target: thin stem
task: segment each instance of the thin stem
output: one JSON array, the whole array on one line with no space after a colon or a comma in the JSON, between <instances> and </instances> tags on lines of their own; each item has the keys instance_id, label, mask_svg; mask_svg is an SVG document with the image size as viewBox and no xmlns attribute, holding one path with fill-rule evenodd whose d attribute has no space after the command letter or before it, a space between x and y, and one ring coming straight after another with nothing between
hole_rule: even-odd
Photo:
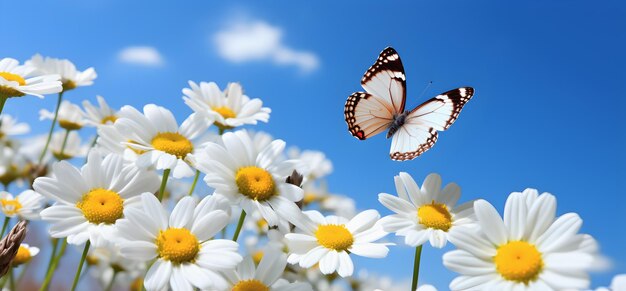
<instances>
[{"instance_id":1,"label":"thin stem","mask_svg":"<svg viewBox=\"0 0 626 291\"><path fill-rule=\"evenodd\" d=\"M114 285L115 280L118 273L118 272L119 271L115 270L109 283L108 284L108 285L105 290L106 291L111 291Z\"/></svg>"},{"instance_id":2,"label":"thin stem","mask_svg":"<svg viewBox=\"0 0 626 291\"><path fill-rule=\"evenodd\" d=\"M2 231L0 234L0 237L4 236L4 234L6 230L10 220L10 217L6 217L3 224Z\"/></svg>"},{"instance_id":3,"label":"thin stem","mask_svg":"<svg viewBox=\"0 0 626 291\"><path fill-rule=\"evenodd\" d=\"M8 97L0 97L0 115L2 112L5 104L8 99Z\"/></svg>"},{"instance_id":4,"label":"thin stem","mask_svg":"<svg viewBox=\"0 0 626 291\"><path fill-rule=\"evenodd\" d=\"M242 210L235 233L232 240L236 242L237 240L243 225L244 219L245 221L246 214L245 210L242 209Z\"/></svg>"},{"instance_id":5,"label":"thin stem","mask_svg":"<svg viewBox=\"0 0 626 291\"><path fill-rule=\"evenodd\" d=\"M68 137L69 139L70 130L66 130L64 138L60 151L59 155L60 159L63 159L64 152L67 145Z\"/></svg>"},{"instance_id":6,"label":"thin stem","mask_svg":"<svg viewBox=\"0 0 626 291\"><path fill-rule=\"evenodd\" d=\"M63 91L61 91L60 93L59 91L57 103L54 116L49 132L46 143L42 152L39 158L38 165L41 165L44 157L48 149L51 139L56 122L57 122L58 114L61 102L62 101Z\"/></svg>"},{"instance_id":7,"label":"thin stem","mask_svg":"<svg viewBox=\"0 0 626 291\"><path fill-rule=\"evenodd\" d=\"M12 267L10 267L9 274L9 287L11 291L15 291L16 290L15 287L14 270L14 268Z\"/></svg>"},{"instance_id":8,"label":"thin stem","mask_svg":"<svg viewBox=\"0 0 626 291\"><path fill-rule=\"evenodd\" d=\"M80 276L82 269L84 263L90 246L90 241L87 241L80 260L78 268L75 275L71 290L72 291L76 290L76 287L78 283L78 280Z\"/></svg>"},{"instance_id":9,"label":"thin stem","mask_svg":"<svg viewBox=\"0 0 626 291\"><path fill-rule=\"evenodd\" d=\"M190 189L188 195L190 196L192 195L194 191L200 175L200 171L198 170L196 170L196 173Z\"/></svg>"},{"instance_id":10,"label":"thin stem","mask_svg":"<svg viewBox=\"0 0 626 291\"><path fill-rule=\"evenodd\" d=\"M224 128L218 127L218 131L220 136L224 134L225 130Z\"/></svg>"},{"instance_id":11,"label":"thin stem","mask_svg":"<svg viewBox=\"0 0 626 291\"><path fill-rule=\"evenodd\" d=\"M414 268L412 282L412 286L411 290L413 291L417 289L418 283L419 269L421 254L422 249L422 245L416 247L414 263Z\"/></svg>"},{"instance_id":12,"label":"thin stem","mask_svg":"<svg viewBox=\"0 0 626 291\"><path fill-rule=\"evenodd\" d=\"M51 254L46 270L46 274L48 273L54 261L56 254L60 241L59 239L55 238L54 237L51 241L51 242L53 246Z\"/></svg>"},{"instance_id":13,"label":"thin stem","mask_svg":"<svg viewBox=\"0 0 626 291\"><path fill-rule=\"evenodd\" d=\"M159 201L162 201L166 187L169 176L171 169L165 169L163 173L162 181L161 184L158 197Z\"/></svg>"},{"instance_id":14,"label":"thin stem","mask_svg":"<svg viewBox=\"0 0 626 291\"><path fill-rule=\"evenodd\" d=\"M43 283L42 284L39 290L40 291L42 291L47 290L53 276L58 265L60 260L64 254L67 246L67 240L63 240L63 242L61 245L61 249L59 250L59 254L55 257L47 273Z\"/></svg>"}]
</instances>

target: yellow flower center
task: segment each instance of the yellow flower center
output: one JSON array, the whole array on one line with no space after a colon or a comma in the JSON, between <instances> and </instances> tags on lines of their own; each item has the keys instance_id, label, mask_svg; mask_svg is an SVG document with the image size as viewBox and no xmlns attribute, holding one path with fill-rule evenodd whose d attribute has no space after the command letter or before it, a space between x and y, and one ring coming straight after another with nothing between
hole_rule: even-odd
<instances>
[{"instance_id":1,"label":"yellow flower center","mask_svg":"<svg viewBox=\"0 0 626 291\"><path fill-rule=\"evenodd\" d=\"M316 231L315 236L319 244L329 249L333 249L339 251L344 251L350 248L354 241L354 237L346 227L343 225L328 224L330 225L320 225Z\"/></svg>"},{"instance_id":2,"label":"yellow flower center","mask_svg":"<svg viewBox=\"0 0 626 291\"><path fill-rule=\"evenodd\" d=\"M262 218L258 220L257 219L256 224L259 230L264 231L268 226L268 224L266 220Z\"/></svg>"},{"instance_id":3,"label":"yellow flower center","mask_svg":"<svg viewBox=\"0 0 626 291\"><path fill-rule=\"evenodd\" d=\"M32 259L31 253L30 253L29 249L23 246L20 246L16 255L12 263L15 266L20 265L26 263Z\"/></svg>"},{"instance_id":4,"label":"yellow flower center","mask_svg":"<svg viewBox=\"0 0 626 291\"><path fill-rule=\"evenodd\" d=\"M62 84L63 91L68 91L76 88L77 86L75 82L70 80L66 80L68 81L64 81Z\"/></svg>"},{"instance_id":5,"label":"yellow flower center","mask_svg":"<svg viewBox=\"0 0 626 291\"><path fill-rule=\"evenodd\" d=\"M26 85L26 81L25 80L22 76L15 74L7 72L0 72L0 77L1 77L8 81L13 81L18 83L20 87L21 86L25 86Z\"/></svg>"},{"instance_id":6,"label":"yellow flower center","mask_svg":"<svg viewBox=\"0 0 626 291\"><path fill-rule=\"evenodd\" d=\"M145 150L141 150L133 147L132 146L128 146L126 147L130 149L138 155L141 155L145 153L146 152ZM132 140L128 140L127 142L133 144L138 144L137 142Z\"/></svg>"},{"instance_id":7,"label":"yellow flower center","mask_svg":"<svg viewBox=\"0 0 626 291\"><path fill-rule=\"evenodd\" d=\"M99 258L97 256L91 255L87 255L86 257L86 261L88 265L92 266L93 265L97 265L99 262Z\"/></svg>"},{"instance_id":8,"label":"yellow flower center","mask_svg":"<svg viewBox=\"0 0 626 291\"><path fill-rule=\"evenodd\" d=\"M264 284L260 281L255 279L248 279L250 280L245 280L239 281L234 287L233 285L232 291L269 291L270 289L269 287Z\"/></svg>"},{"instance_id":9,"label":"yellow flower center","mask_svg":"<svg viewBox=\"0 0 626 291\"><path fill-rule=\"evenodd\" d=\"M236 113L226 106L221 106L223 107L218 107L212 108L213 110L219 114L225 119L234 118L236 117ZM233 127L217 122L215 122L215 124L220 130L232 129Z\"/></svg>"},{"instance_id":10,"label":"yellow flower center","mask_svg":"<svg viewBox=\"0 0 626 291\"><path fill-rule=\"evenodd\" d=\"M101 124L114 123L117 119L117 117L113 115L109 116L104 117L101 121Z\"/></svg>"},{"instance_id":11,"label":"yellow flower center","mask_svg":"<svg viewBox=\"0 0 626 291\"><path fill-rule=\"evenodd\" d=\"M321 200L315 193L311 192L307 192L304 194L303 201L303 205L308 205L318 201Z\"/></svg>"},{"instance_id":12,"label":"yellow flower center","mask_svg":"<svg viewBox=\"0 0 626 291\"><path fill-rule=\"evenodd\" d=\"M252 257L253 261L256 265L258 265L262 259L264 254L263 251L258 251L254 253L253 253L251 257Z\"/></svg>"},{"instance_id":13,"label":"yellow flower center","mask_svg":"<svg viewBox=\"0 0 626 291\"><path fill-rule=\"evenodd\" d=\"M16 199L1 199L0 202L1 203L3 212L8 216L12 216L18 213L18 212L22 207L21 203Z\"/></svg>"},{"instance_id":14,"label":"yellow flower center","mask_svg":"<svg viewBox=\"0 0 626 291\"><path fill-rule=\"evenodd\" d=\"M84 195L81 200L75 206L81 210L84 216L89 222L96 224L104 223L107 224L114 224L117 220L123 216L123 204L124 200L115 192L100 188L96 188Z\"/></svg>"},{"instance_id":15,"label":"yellow flower center","mask_svg":"<svg viewBox=\"0 0 626 291\"><path fill-rule=\"evenodd\" d=\"M59 126L64 129L69 130L78 130L82 128L82 124L74 122L69 120L59 119Z\"/></svg>"},{"instance_id":16,"label":"yellow flower center","mask_svg":"<svg viewBox=\"0 0 626 291\"><path fill-rule=\"evenodd\" d=\"M419 223L429 228L439 229L447 232L452 225L451 215L448 210L446 204L439 204L432 201L431 204L426 204L419 207L417 214L419 219Z\"/></svg>"},{"instance_id":17,"label":"yellow flower center","mask_svg":"<svg viewBox=\"0 0 626 291\"><path fill-rule=\"evenodd\" d=\"M131 291L140 291L142 290L144 278L143 277L139 277L132 281L132 282L129 289Z\"/></svg>"},{"instance_id":18,"label":"yellow flower center","mask_svg":"<svg viewBox=\"0 0 626 291\"><path fill-rule=\"evenodd\" d=\"M200 249L200 245L197 238L187 229L183 228L169 228L164 231L160 231L156 240L157 250L159 257L177 264L188 262L192 262L196 257Z\"/></svg>"},{"instance_id":19,"label":"yellow flower center","mask_svg":"<svg viewBox=\"0 0 626 291\"><path fill-rule=\"evenodd\" d=\"M526 284L536 279L542 270L543 266L542 256L535 246L529 243L522 241L512 241L498 247L496 256L494 258L496 269L501 276L507 280Z\"/></svg>"},{"instance_id":20,"label":"yellow flower center","mask_svg":"<svg viewBox=\"0 0 626 291\"><path fill-rule=\"evenodd\" d=\"M261 168L253 166L240 168L237 172L235 179L237 185L240 193L249 198L259 201L265 201L276 195L275 183L271 174L267 171Z\"/></svg>"},{"instance_id":21,"label":"yellow flower center","mask_svg":"<svg viewBox=\"0 0 626 291\"><path fill-rule=\"evenodd\" d=\"M162 132L164 133L159 133L152 139L151 143L155 149L162 151L175 156L182 160L184 158L193 151L193 144L187 138L182 135L178 133L170 132Z\"/></svg>"}]
</instances>

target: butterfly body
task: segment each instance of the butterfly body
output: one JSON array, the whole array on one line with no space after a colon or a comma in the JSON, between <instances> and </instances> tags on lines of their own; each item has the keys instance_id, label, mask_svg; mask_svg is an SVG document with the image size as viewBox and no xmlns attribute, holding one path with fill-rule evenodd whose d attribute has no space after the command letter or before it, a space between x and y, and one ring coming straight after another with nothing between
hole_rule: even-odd
<instances>
[{"instance_id":1,"label":"butterfly body","mask_svg":"<svg viewBox=\"0 0 626 291\"><path fill-rule=\"evenodd\" d=\"M438 138L438 131L443 131L449 128L457 118L464 105L470 100L474 93L474 89L470 87L463 87L440 94L426 101L412 110L405 110L406 96L406 80L401 60L395 49L389 47L381 52L377 60L366 72L361 80L362 86L366 92L356 92L350 95L345 103L344 114L350 133L358 139L363 140L387 130L387 138L392 138L390 153L390 159L401 161L414 159L432 147Z\"/></svg>"}]
</instances>

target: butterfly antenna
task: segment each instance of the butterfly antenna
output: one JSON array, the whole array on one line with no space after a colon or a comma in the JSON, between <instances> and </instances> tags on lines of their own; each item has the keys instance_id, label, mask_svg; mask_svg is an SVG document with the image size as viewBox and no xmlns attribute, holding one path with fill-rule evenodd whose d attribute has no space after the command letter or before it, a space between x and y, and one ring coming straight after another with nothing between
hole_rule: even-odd
<instances>
[{"instance_id":1,"label":"butterfly antenna","mask_svg":"<svg viewBox=\"0 0 626 291\"><path fill-rule=\"evenodd\" d=\"M433 81L429 81L429 82L423 90L419 96L418 100L419 98L420 100L427 91L430 87L432 85Z\"/></svg>"}]
</instances>

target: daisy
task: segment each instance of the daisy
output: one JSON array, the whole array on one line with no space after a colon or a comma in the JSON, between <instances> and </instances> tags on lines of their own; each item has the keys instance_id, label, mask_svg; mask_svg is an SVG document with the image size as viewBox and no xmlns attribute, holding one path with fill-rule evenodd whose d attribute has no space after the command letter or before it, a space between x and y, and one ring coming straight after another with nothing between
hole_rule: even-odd
<instances>
[{"instance_id":1,"label":"daisy","mask_svg":"<svg viewBox=\"0 0 626 291\"><path fill-rule=\"evenodd\" d=\"M242 217L257 210L270 226L279 225L279 215L283 216L293 211L300 212L295 203L303 198L303 192L301 188L285 182L286 178L293 171L296 161L279 159L285 147L285 142L281 140L275 140L258 152L246 130L239 131L226 133L222 136L224 146L217 144L207 144L205 150L193 157L199 170L207 174L204 179L207 185L214 188L216 193L223 195L229 199L232 204L241 206L245 212Z\"/></svg>"},{"instance_id":2,"label":"daisy","mask_svg":"<svg viewBox=\"0 0 626 291\"><path fill-rule=\"evenodd\" d=\"M97 236L94 241L92 249L91 247L87 256L87 262L92 266L91 270L91 274L98 279L103 287L118 285L128 287L136 278L145 274L145 263L127 258L121 255L119 248L112 239L102 236Z\"/></svg>"},{"instance_id":3,"label":"daisy","mask_svg":"<svg viewBox=\"0 0 626 291\"><path fill-rule=\"evenodd\" d=\"M22 243L19 248L17 253L15 257L11 263L14 266L18 266L24 264L28 262L35 256L39 253L40 249L36 247L32 247L27 244L23 243Z\"/></svg>"},{"instance_id":4,"label":"daisy","mask_svg":"<svg viewBox=\"0 0 626 291\"><path fill-rule=\"evenodd\" d=\"M263 103L260 99L251 99L243 93L241 85L237 83L229 83L225 91L222 93L216 83L212 82L208 83L202 81L199 85L189 80L189 88L184 88L182 91L185 96L183 98L185 103L194 111L205 116L214 121L221 131L248 124L257 124L257 121L268 122L271 109L266 107L262 107Z\"/></svg>"},{"instance_id":5,"label":"daisy","mask_svg":"<svg viewBox=\"0 0 626 291\"><path fill-rule=\"evenodd\" d=\"M233 290L237 291L252 290L282 290L299 291L312 290L312 286L307 283L290 283L284 279L279 279L284 271L287 264L287 256L281 250L271 248L264 252L258 266L255 265L255 262L251 256L248 256L238 265L236 270L223 272L228 283L228 287L223 290Z\"/></svg>"},{"instance_id":6,"label":"daisy","mask_svg":"<svg viewBox=\"0 0 626 291\"><path fill-rule=\"evenodd\" d=\"M4 99L12 97L21 97L27 95L31 95L43 98L44 94L59 93L62 89L59 74L54 74L36 75L36 70L34 67L27 65L20 66L17 60L10 58L0 59L0 99Z\"/></svg>"},{"instance_id":7,"label":"daisy","mask_svg":"<svg viewBox=\"0 0 626 291\"><path fill-rule=\"evenodd\" d=\"M69 131L81 129L84 126L85 122L83 118L82 111L79 106L68 101L63 101L59 107L57 120L60 127ZM55 116L55 112L50 112L44 109L39 112L40 116L40 120L54 120Z\"/></svg>"},{"instance_id":8,"label":"daisy","mask_svg":"<svg viewBox=\"0 0 626 291\"><path fill-rule=\"evenodd\" d=\"M307 178L307 180L313 180L322 178L330 174L333 170L333 166L331 161L327 159L324 153L320 151L307 150L301 151L295 147L291 147L288 152L288 157L292 159L296 159L300 161L298 165L298 172Z\"/></svg>"},{"instance_id":9,"label":"daisy","mask_svg":"<svg viewBox=\"0 0 626 291\"><path fill-rule=\"evenodd\" d=\"M4 146L0 146L0 183L7 187L15 181L18 186L22 187L24 181L27 177L29 173L28 157L26 157L22 151L23 147L17 140L11 140Z\"/></svg>"},{"instance_id":10,"label":"daisy","mask_svg":"<svg viewBox=\"0 0 626 291\"><path fill-rule=\"evenodd\" d=\"M77 157L85 157L88 151L88 146L81 144L81 140L79 134L75 131L66 131L64 132L60 131L53 134L51 140L49 147L50 151L54 157L58 160L66 160L71 159Z\"/></svg>"},{"instance_id":11,"label":"daisy","mask_svg":"<svg viewBox=\"0 0 626 291\"><path fill-rule=\"evenodd\" d=\"M155 192L159 184L158 177L152 172L142 171L132 164L124 164L122 158L116 155L108 155L103 157L96 151L91 151L87 162L80 170L65 161L58 162L53 165L53 177L41 177L34 180L33 188L39 193L57 202L54 205L42 211L41 216L43 220L51 224L50 233L52 237L57 238L67 237L68 243L78 245L82 244L89 239L94 240L96 236L111 231L117 222L124 217L124 209L140 202L139 195L144 192Z\"/></svg>"},{"instance_id":12,"label":"daisy","mask_svg":"<svg viewBox=\"0 0 626 291\"><path fill-rule=\"evenodd\" d=\"M15 197L8 192L0 191L0 206L5 216L10 217L18 216L21 220L39 220L39 214L44 207L45 198L39 194L31 190L26 190Z\"/></svg>"},{"instance_id":13,"label":"daisy","mask_svg":"<svg viewBox=\"0 0 626 291\"><path fill-rule=\"evenodd\" d=\"M35 68L40 72L46 74L58 74L60 76L64 92L79 87L92 85L97 75L93 67L91 67L82 72L76 69L75 65L70 61L66 59L60 59L48 57L44 58L39 54L35 54L30 60L25 63Z\"/></svg>"},{"instance_id":14,"label":"daisy","mask_svg":"<svg viewBox=\"0 0 626 291\"><path fill-rule=\"evenodd\" d=\"M144 283L147 290L163 290L170 286L174 290L190 290L194 288L215 290L226 288L227 282L218 272L234 269L243 259L237 252L238 244L234 241L218 239L210 239L228 224L229 216L224 210L214 210L206 211L197 207L195 197L185 197L178 202L170 215L166 211L157 198L151 193L144 193L141 197L141 207L130 208L125 211L126 218L119 223L118 230L120 238L119 244L121 253L129 258L145 261L156 259L147 272Z\"/></svg>"},{"instance_id":15,"label":"daisy","mask_svg":"<svg viewBox=\"0 0 626 291\"><path fill-rule=\"evenodd\" d=\"M0 139L4 140L8 137L11 137L17 135L22 135L28 133L30 130L30 126L26 123L18 123L17 120L9 115L3 114L5 115L0 116Z\"/></svg>"},{"instance_id":16,"label":"daisy","mask_svg":"<svg viewBox=\"0 0 626 291\"><path fill-rule=\"evenodd\" d=\"M483 200L476 201L474 207L479 229L463 228L449 235L450 241L459 249L445 254L443 258L445 267L462 275L450 282L450 289L455 290L548 290L583 289L589 285L589 278L585 271L592 261L593 257L584 247L590 236L577 234L583 222L577 214L571 213L556 217L556 198L548 193L539 194L535 189L528 189L521 193L511 193L506 202L503 219L492 205Z\"/></svg>"},{"instance_id":17,"label":"daisy","mask_svg":"<svg viewBox=\"0 0 626 291\"><path fill-rule=\"evenodd\" d=\"M99 107L90 103L88 100L83 101L84 112L81 112L85 118L85 123L91 126L96 127L103 125L107 125L112 124L118 119L117 111L111 108L110 107L102 96L97 96L97 99Z\"/></svg>"},{"instance_id":18,"label":"daisy","mask_svg":"<svg viewBox=\"0 0 626 291\"><path fill-rule=\"evenodd\" d=\"M146 168L152 166L159 170L172 170L174 178L181 178L193 176L195 172L189 163L188 156L194 153L197 149L195 141L205 132L210 124L203 118L196 114L191 114L179 127L172 113L164 107L149 104L144 107L142 114L131 106L124 106L121 110L119 119L113 125L124 138L125 144L138 154L137 161L138 166Z\"/></svg>"},{"instance_id":19,"label":"daisy","mask_svg":"<svg viewBox=\"0 0 626 291\"><path fill-rule=\"evenodd\" d=\"M285 235L290 254L287 261L292 264L298 264L303 268L309 268L318 263L320 271L324 274L333 274L336 270L339 276L344 277L353 275L354 267L350 254L372 258L385 258L388 252L387 243L372 243L388 234L377 223L380 217L376 210L367 210L358 214L350 220L336 216L329 216L325 217L317 211L305 211L304 215L292 216L290 222L297 226L298 232Z\"/></svg>"},{"instance_id":20,"label":"daisy","mask_svg":"<svg viewBox=\"0 0 626 291\"><path fill-rule=\"evenodd\" d=\"M394 178L398 197L384 193L379 194L379 202L396 214L381 218L381 224L386 232L395 232L397 236L404 236L406 245L415 247L423 244L428 240L433 247L442 248L446 245L449 235L462 226L474 226L473 203L471 202L456 206L458 200L460 196L460 187L454 183L448 184L441 190L442 181L440 176L436 174L431 174L427 176L420 189L414 180L409 174L402 172Z\"/></svg>"}]
</instances>

